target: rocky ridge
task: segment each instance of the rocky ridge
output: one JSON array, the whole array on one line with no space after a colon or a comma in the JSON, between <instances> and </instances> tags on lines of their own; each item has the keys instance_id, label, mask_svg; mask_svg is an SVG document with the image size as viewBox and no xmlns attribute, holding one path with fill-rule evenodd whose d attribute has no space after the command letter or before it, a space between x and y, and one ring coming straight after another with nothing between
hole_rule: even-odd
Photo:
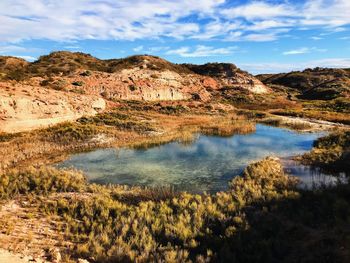
<instances>
[{"instance_id":1,"label":"rocky ridge","mask_svg":"<svg viewBox=\"0 0 350 263\"><path fill-rule=\"evenodd\" d=\"M242 71L232 64L213 63L202 65L174 64L158 57L146 55L134 56L121 59L101 60L87 54L62 51L40 57L37 61L30 63L18 58L6 57L0 57L0 122L4 123L1 130L8 132L26 130L55 123L62 121L75 119L83 115L92 115L105 109L109 102L120 100L132 100L153 101L196 100L208 103L212 98L214 92L224 88L241 88L253 93L267 93L271 90L249 73Z\"/></svg>"}]
</instances>

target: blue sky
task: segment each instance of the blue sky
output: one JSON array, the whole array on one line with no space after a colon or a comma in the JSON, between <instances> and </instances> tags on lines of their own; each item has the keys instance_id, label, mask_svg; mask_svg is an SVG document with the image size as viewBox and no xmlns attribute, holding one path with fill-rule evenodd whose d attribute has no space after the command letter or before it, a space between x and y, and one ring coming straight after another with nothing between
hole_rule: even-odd
<instances>
[{"instance_id":1,"label":"blue sky","mask_svg":"<svg viewBox=\"0 0 350 263\"><path fill-rule=\"evenodd\" d=\"M241 0L162 0L158 1L138 0L1 0L0 5L0 55L13 55L32 61L44 54L59 50L80 51L89 53L99 58L118 58L136 54L153 54L177 63L230 62L253 73L280 72L317 66L326 67L350 67L350 0L263 0L259 1Z\"/></svg>"}]
</instances>

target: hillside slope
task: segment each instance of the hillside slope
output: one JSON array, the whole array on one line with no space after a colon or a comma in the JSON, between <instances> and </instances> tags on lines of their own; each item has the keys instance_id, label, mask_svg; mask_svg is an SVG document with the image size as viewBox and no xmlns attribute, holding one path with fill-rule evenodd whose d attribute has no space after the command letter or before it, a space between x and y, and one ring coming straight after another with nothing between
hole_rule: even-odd
<instances>
[{"instance_id":1,"label":"hillside slope","mask_svg":"<svg viewBox=\"0 0 350 263\"><path fill-rule=\"evenodd\" d=\"M221 89L240 88L253 93L265 93L271 91L252 75L240 70L234 64L208 64L200 66L180 64L174 64L158 57L146 55L133 56L121 59L102 60L80 52L73 53L65 51L59 51L40 57L37 61L30 63L24 60L12 57L0 57L0 115L1 131L21 131L77 118L83 115L92 115L105 108L106 103L108 105L120 100L159 101L197 100L203 102L210 102Z\"/></svg>"},{"instance_id":2,"label":"hillside slope","mask_svg":"<svg viewBox=\"0 0 350 263\"><path fill-rule=\"evenodd\" d=\"M221 87L228 88L241 88L245 89L254 93L266 93L270 91L260 80L256 78L252 75L247 72L240 69L233 64L227 63L209 63L202 65L184 64L185 67L198 74L202 75L209 76L215 79L219 82Z\"/></svg>"},{"instance_id":3,"label":"hillside slope","mask_svg":"<svg viewBox=\"0 0 350 263\"><path fill-rule=\"evenodd\" d=\"M320 99L327 100L339 97L350 97L350 69L317 68L312 69L306 69L303 71L295 71L287 73L273 74L264 74L255 76L267 85L279 85L294 89L300 92L300 98L305 99Z\"/></svg>"},{"instance_id":4,"label":"hillside slope","mask_svg":"<svg viewBox=\"0 0 350 263\"><path fill-rule=\"evenodd\" d=\"M130 100L180 100L193 98L205 101L211 99L210 91L228 86L245 88L253 92L262 93L269 91L261 82L251 75L240 70L232 64L209 64L201 66L174 64L158 57L146 55L133 56L122 59L101 60L84 53L73 53L65 51L59 51L41 57L36 61L9 71L2 71L2 80L13 80L20 81L32 86L43 86L55 89L103 96L107 100L125 99ZM208 73L209 67L213 69L217 74Z\"/></svg>"}]
</instances>

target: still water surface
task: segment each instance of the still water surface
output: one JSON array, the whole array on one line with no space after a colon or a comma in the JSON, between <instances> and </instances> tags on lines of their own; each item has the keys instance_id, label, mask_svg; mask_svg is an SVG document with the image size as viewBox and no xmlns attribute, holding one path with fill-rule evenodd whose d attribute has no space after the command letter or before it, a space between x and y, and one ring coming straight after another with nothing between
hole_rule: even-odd
<instances>
[{"instance_id":1,"label":"still water surface","mask_svg":"<svg viewBox=\"0 0 350 263\"><path fill-rule=\"evenodd\" d=\"M310 150L314 140L324 134L318 133L300 133L280 128L266 126L258 124L254 133L243 135L234 135L230 137L199 135L193 143L185 144L178 142L174 142L147 149L101 149L86 153L75 154L57 166L62 167L73 167L82 170L91 182L103 184L119 184L153 186L172 186L176 189L194 192L214 192L227 189L228 183L234 176L239 175L250 162L262 159L267 156L290 157ZM306 182L310 179L308 173L299 176L303 177ZM291 171L293 167L289 167Z\"/></svg>"}]
</instances>

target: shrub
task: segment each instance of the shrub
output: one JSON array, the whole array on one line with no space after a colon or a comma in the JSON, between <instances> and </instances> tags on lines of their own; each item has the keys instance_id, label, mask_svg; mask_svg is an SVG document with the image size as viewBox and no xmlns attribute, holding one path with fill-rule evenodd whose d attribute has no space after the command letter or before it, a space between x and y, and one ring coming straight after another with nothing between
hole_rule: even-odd
<instances>
[{"instance_id":1,"label":"shrub","mask_svg":"<svg viewBox=\"0 0 350 263\"><path fill-rule=\"evenodd\" d=\"M136 91L137 90L137 86L133 85L129 85L129 90L132 91Z\"/></svg>"},{"instance_id":2,"label":"shrub","mask_svg":"<svg viewBox=\"0 0 350 263\"><path fill-rule=\"evenodd\" d=\"M122 198L123 194L119 188L100 186L90 188L93 194L88 198L66 198L48 202L42 205L43 209L50 213L55 213L65 218L64 227L69 238L77 244L76 252L78 257L92 257L98 262L131 261L187 261L199 258L209 261L224 257L230 251L224 245L239 232L247 229L247 223L240 209L246 205L250 205L257 202L278 200L282 198L296 198L295 181L285 176L278 161L273 159L266 159L247 168L242 177L236 177L232 182L229 191L219 193L215 195L197 195L182 193L176 196L166 194L161 200L157 199L153 201L150 199L133 204ZM138 197L137 191L132 198Z\"/></svg>"},{"instance_id":3,"label":"shrub","mask_svg":"<svg viewBox=\"0 0 350 263\"><path fill-rule=\"evenodd\" d=\"M46 195L52 192L63 192L80 191L84 189L86 184L84 176L80 173L73 171L58 170L53 168L43 167L38 169L31 167L21 170L16 169L4 172L0 174L0 199L12 198L19 194L41 194Z\"/></svg>"},{"instance_id":4,"label":"shrub","mask_svg":"<svg viewBox=\"0 0 350 263\"><path fill-rule=\"evenodd\" d=\"M302 162L309 165L320 167L327 172L343 172L348 175L350 174L349 151L350 153L350 131L340 131L318 139L314 144L314 148L309 152L305 154L301 157Z\"/></svg>"},{"instance_id":5,"label":"shrub","mask_svg":"<svg viewBox=\"0 0 350 263\"><path fill-rule=\"evenodd\" d=\"M79 74L82 76L91 76L92 75L91 71L87 70Z\"/></svg>"},{"instance_id":6,"label":"shrub","mask_svg":"<svg viewBox=\"0 0 350 263\"><path fill-rule=\"evenodd\" d=\"M76 81L71 83L73 84L71 85L78 86L83 86L84 84L84 82L82 81Z\"/></svg>"},{"instance_id":7,"label":"shrub","mask_svg":"<svg viewBox=\"0 0 350 263\"><path fill-rule=\"evenodd\" d=\"M43 130L40 133L44 136L46 140L52 141L63 144L69 144L73 142L81 142L86 141L90 139L95 135L99 133L98 128L93 125L83 125L79 123L75 123L65 122Z\"/></svg>"}]
</instances>

